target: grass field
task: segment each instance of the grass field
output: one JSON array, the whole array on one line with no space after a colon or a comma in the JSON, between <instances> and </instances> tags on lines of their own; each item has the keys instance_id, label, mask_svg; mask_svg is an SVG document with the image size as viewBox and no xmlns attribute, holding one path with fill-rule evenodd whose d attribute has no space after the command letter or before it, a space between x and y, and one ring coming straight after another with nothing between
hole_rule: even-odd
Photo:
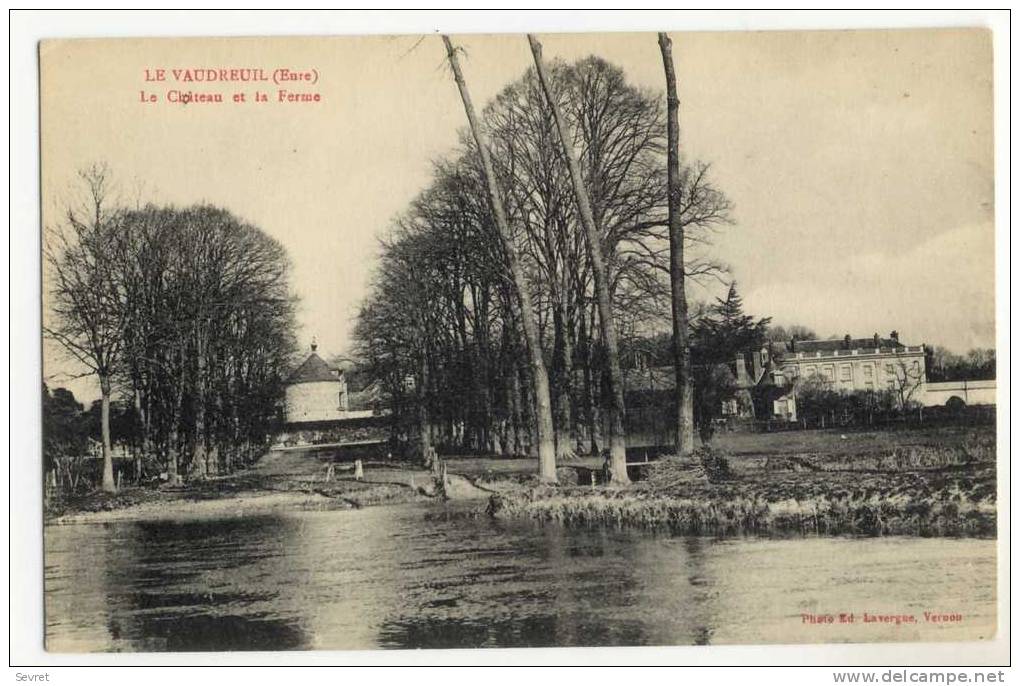
<instances>
[{"instance_id":1,"label":"grass field","mask_svg":"<svg viewBox=\"0 0 1020 686\"><path fill-rule=\"evenodd\" d=\"M980 437L994 437L994 427L938 426L928 426L866 431L815 430L768 433L747 433L727 432L717 433L711 445L724 452L735 456L748 455L783 455L803 453L823 453L860 454L916 446L943 446L950 447L963 445Z\"/></svg>"},{"instance_id":2,"label":"grass field","mask_svg":"<svg viewBox=\"0 0 1020 686\"><path fill-rule=\"evenodd\" d=\"M749 457L756 458L776 456L819 455L859 456L885 454L895 450L924 447L938 447L953 448L976 442L990 443L994 447L994 429L990 427L966 427L950 426L846 432L835 430L790 431L773 433L746 433L728 432L718 433L711 443L712 447L732 457L735 463ZM468 475L490 473L537 473L537 460L533 458L507 458L495 456L446 456L451 470ZM584 457L571 461L570 465L598 468L602 463L602 458ZM629 449L628 461L642 461L642 449Z\"/></svg>"}]
</instances>

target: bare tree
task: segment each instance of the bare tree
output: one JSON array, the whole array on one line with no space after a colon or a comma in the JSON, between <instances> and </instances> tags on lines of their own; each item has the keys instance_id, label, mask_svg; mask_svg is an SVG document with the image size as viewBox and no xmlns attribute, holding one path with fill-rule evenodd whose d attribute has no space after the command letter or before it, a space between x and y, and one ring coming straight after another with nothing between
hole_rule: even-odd
<instances>
[{"instance_id":1,"label":"bare tree","mask_svg":"<svg viewBox=\"0 0 1020 686\"><path fill-rule=\"evenodd\" d=\"M679 101L670 38L666 33L659 33L658 37L665 73L667 97L667 129L668 211L670 258L671 307L673 328L672 341L677 394L676 402L675 449L680 457L689 454L693 449L693 387L690 348L688 340L688 307L685 287L684 226L681 214L682 193L683 189L680 172L679 149Z\"/></svg>"},{"instance_id":2,"label":"bare tree","mask_svg":"<svg viewBox=\"0 0 1020 686\"><path fill-rule=\"evenodd\" d=\"M609 392L611 403L609 409L609 437L612 478L615 483L629 483L626 467L626 437L624 429L625 408L623 380L619 360L617 340L612 313L610 286L598 228L595 223L590 201L572 143L572 137L551 88L542 58L542 48L535 36L529 33L528 37L539 79L549 108L553 115L566 160L581 221L585 233L595 288L603 341L606 349Z\"/></svg>"},{"instance_id":3,"label":"bare tree","mask_svg":"<svg viewBox=\"0 0 1020 686\"><path fill-rule=\"evenodd\" d=\"M486 137L477 119L459 64L456 51L448 37L442 36L450 64L479 154L486 183L494 221L505 253L504 257L514 284L520 307L520 320L528 349L535 400L539 461L539 477L544 481L553 482L557 481L555 463L555 441L551 410L548 376L543 357L539 332L536 322L527 283L517 258L516 250L507 220L502 198L498 188Z\"/></svg>"},{"instance_id":4,"label":"bare tree","mask_svg":"<svg viewBox=\"0 0 1020 686\"><path fill-rule=\"evenodd\" d=\"M923 367L917 359L904 359L897 354L897 360L893 369L892 388L896 393L900 410L907 410L913 401L914 394L921 388L925 381Z\"/></svg>"},{"instance_id":5,"label":"bare tree","mask_svg":"<svg viewBox=\"0 0 1020 686\"><path fill-rule=\"evenodd\" d=\"M399 442L417 435L440 446L462 451L537 456L538 446L531 360L520 316L520 300L505 255L513 253L523 274L547 368L557 464L576 453L597 454L607 445L608 362L588 249L555 119L549 108L535 67L498 93L478 116L514 251L510 253L496 225L486 173L473 133L466 127L457 151L433 165L432 180L394 223L356 327L355 342L369 372L384 386L393 403L393 437ZM614 328L620 345L629 337L661 330L670 315L666 118L662 96L629 85L620 69L592 55L572 64L550 62L547 75L575 142L603 252ZM707 244L715 224L726 221L727 200L707 182L705 164L680 167L683 188L681 218L685 231L687 277L694 279L714 275L714 266L694 251Z\"/></svg>"},{"instance_id":6,"label":"bare tree","mask_svg":"<svg viewBox=\"0 0 1020 686\"><path fill-rule=\"evenodd\" d=\"M44 333L58 342L91 373L98 377L101 393L102 487L105 492L116 492L111 454L110 407L114 377L122 352L125 311L115 260L120 250L118 243L120 235L116 213L109 208L110 176L106 165L94 165L78 173L87 196L83 207L67 207L64 225L51 231L44 249L45 260L49 268L52 325L44 327Z\"/></svg>"}]
</instances>

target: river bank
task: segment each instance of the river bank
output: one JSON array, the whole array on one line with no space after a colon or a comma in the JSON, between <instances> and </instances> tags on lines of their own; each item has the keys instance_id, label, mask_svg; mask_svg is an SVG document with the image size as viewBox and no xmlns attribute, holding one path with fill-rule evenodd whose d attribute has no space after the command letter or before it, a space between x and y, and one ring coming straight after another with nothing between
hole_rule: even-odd
<instances>
[{"instance_id":1,"label":"river bank","mask_svg":"<svg viewBox=\"0 0 1020 686\"><path fill-rule=\"evenodd\" d=\"M456 457L446 460L449 471L446 493L441 493L431 472L403 464L367 463L363 480L355 480L351 464L315 450L268 453L254 468L234 475L192 481L181 487L130 486L115 494L91 493L76 497L50 497L46 503L45 518L48 524L215 517L277 511L358 509L366 506L454 499L472 501L475 514L583 525L635 526L696 535L785 534L949 536L995 537L996 530L996 474L994 432L982 428L950 433L830 435L813 433L810 441L762 439L762 452L710 452L683 463L672 458L633 468L641 479L624 488L590 482L599 460L585 457L559 469L560 485L540 485L527 458ZM781 452L783 444L797 447L797 452Z\"/></svg>"},{"instance_id":2,"label":"river bank","mask_svg":"<svg viewBox=\"0 0 1020 686\"><path fill-rule=\"evenodd\" d=\"M781 534L951 536L995 537L996 531L996 471L994 433L985 429L962 432L950 439L941 434L933 442L893 445L876 439L869 450L860 440L851 451L840 450L841 437L835 433L830 448L821 452L733 456L710 451L690 460L665 459L649 467L645 479L625 488L579 484L554 488L516 483L499 489L500 481L492 484L502 493L492 499L489 510L497 517L523 517L572 525L628 525L696 535Z\"/></svg>"},{"instance_id":3,"label":"river bank","mask_svg":"<svg viewBox=\"0 0 1020 686\"><path fill-rule=\"evenodd\" d=\"M311 487L252 487L218 483L216 478L175 488L149 487L127 487L115 494L91 493L80 497L54 499L45 510L46 524L90 523L116 521L241 516L252 513L294 510L331 510L354 509L377 504L414 502L428 499L425 495L406 485L387 483L369 483L350 480L340 480Z\"/></svg>"},{"instance_id":4,"label":"river bank","mask_svg":"<svg viewBox=\"0 0 1020 686\"><path fill-rule=\"evenodd\" d=\"M114 494L94 492L77 495L54 494L46 500L44 512L45 521L52 524L156 519L217 517L287 510L315 510L354 509L384 503L413 502L426 499L428 477L425 472L384 465L367 471L365 480L355 480L351 464L329 470L329 464L300 453L269 453L252 468L229 475L187 481L178 487L160 483L125 486Z\"/></svg>"},{"instance_id":5,"label":"river bank","mask_svg":"<svg viewBox=\"0 0 1020 686\"><path fill-rule=\"evenodd\" d=\"M445 492L439 489L431 472L409 465L394 463L366 463L363 479L355 479L353 463L334 461L313 451L269 452L253 468L228 475L188 481L178 487L166 484L128 485L112 495L98 491L73 495L53 493L45 501L44 518L47 524L90 523L132 520L185 519L233 516L291 510L332 510L355 509L376 505L421 502L450 498L460 500L486 500L492 492L457 474L448 474Z\"/></svg>"}]
</instances>

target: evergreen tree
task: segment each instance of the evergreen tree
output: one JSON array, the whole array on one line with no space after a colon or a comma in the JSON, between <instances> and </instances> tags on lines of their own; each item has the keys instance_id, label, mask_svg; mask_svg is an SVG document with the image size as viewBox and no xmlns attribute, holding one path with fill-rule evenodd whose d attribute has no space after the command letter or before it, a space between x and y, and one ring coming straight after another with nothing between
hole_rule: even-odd
<instances>
[{"instance_id":1,"label":"evergreen tree","mask_svg":"<svg viewBox=\"0 0 1020 686\"><path fill-rule=\"evenodd\" d=\"M749 351L760 350L765 344L769 325L771 318L756 319L751 315L745 313L742 299L737 290L736 282L731 282L726 298L717 298L706 314L692 325L692 334L695 362L703 364L729 363L739 354Z\"/></svg>"},{"instance_id":2,"label":"evergreen tree","mask_svg":"<svg viewBox=\"0 0 1020 686\"><path fill-rule=\"evenodd\" d=\"M720 414L722 401L732 396L734 375L726 370L725 365L732 365L737 357L745 352L760 350L765 344L770 318L757 318L744 312L743 302L737 290L736 282L732 282L725 298L718 298L692 325L692 349L694 381L694 418L703 442L710 440L713 433L712 420Z\"/></svg>"}]
</instances>

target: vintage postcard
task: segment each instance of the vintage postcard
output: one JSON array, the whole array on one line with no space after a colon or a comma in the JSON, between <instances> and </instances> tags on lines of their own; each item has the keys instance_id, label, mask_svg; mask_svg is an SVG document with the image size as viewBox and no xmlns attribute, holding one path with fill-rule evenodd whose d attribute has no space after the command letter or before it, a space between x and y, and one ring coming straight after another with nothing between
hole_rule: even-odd
<instances>
[{"instance_id":1,"label":"vintage postcard","mask_svg":"<svg viewBox=\"0 0 1020 686\"><path fill-rule=\"evenodd\" d=\"M982 28L887 30L88 39L45 40L39 43L42 212L43 478L45 647L50 653L648 646L988 641L997 635L997 416L992 33Z\"/></svg>"}]
</instances>

